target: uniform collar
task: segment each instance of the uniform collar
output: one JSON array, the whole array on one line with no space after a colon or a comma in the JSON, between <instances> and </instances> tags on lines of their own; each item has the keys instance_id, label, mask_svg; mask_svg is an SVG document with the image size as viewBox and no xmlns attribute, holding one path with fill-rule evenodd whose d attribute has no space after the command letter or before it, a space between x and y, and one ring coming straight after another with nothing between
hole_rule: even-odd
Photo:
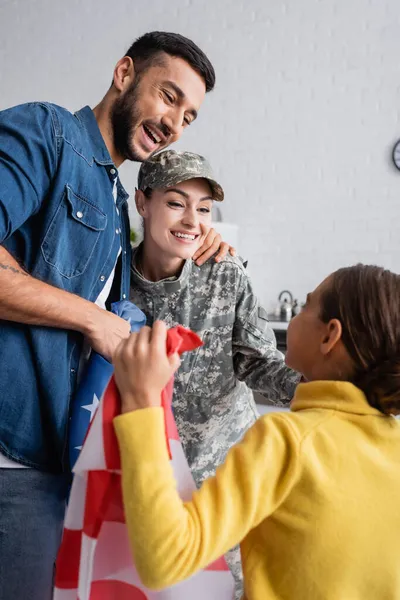
<instances>
[{"instance_id":1,"label":"uniform collar","mask_svg":"<svg viewBox=\"0 0 400 600\"><path fill-rule=\"evenodd\" d=\"M131 272L131 281L133 285L152 294L161 295L167 295L178 292L186 287L192 271L193 263L191 259L186 260L179 277L171 277L155 282L149 281L140 274L136 268L136 261L138 253L142 250L143 244L140 245L132 251Z\"/></svg>"},{"instance_id":2,"label":"uniform collar","mask_svg":"<svg viewBox=\"0 0 400 600\"><path fill-rule=\"evenodd\" d=\"M315 381L307 383L299 384L296 389L295 395L291 403L290 407L293 412L314 408L321 408L362 415L372 415L386 417L382 412L370 406L364 393L352 383L339 381Z\"/></svg>"}]
</instances>

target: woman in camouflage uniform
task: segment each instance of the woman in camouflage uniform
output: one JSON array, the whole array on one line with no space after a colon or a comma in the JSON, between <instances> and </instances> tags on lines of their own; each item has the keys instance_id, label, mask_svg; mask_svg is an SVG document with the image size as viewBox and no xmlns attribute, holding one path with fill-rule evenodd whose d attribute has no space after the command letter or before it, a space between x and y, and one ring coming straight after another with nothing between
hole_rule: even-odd
<instances>
[{"instance_id":1,"label":"woman in camouflage uniform","mask_svg":"<svg viewBox=\"0 0 400 600\"><path fill-rule=\"evenodd\" d=\"M196 332L205 344L196 351L185 354L175 379L173 410L183 446L197 485L214 473L217 466L223 462L229 449L239 441L258 416L252 392L256 391L281 406L289 403L300 376L285 366L283 356L276 348L275 336L268 322L266 311L260 306L249 277L240 259L228 256L217 262L211 258L200 268L191 260L211 226L211 212L213 201L223 201L224 193L205 158L196 154L166 150L141 165L135 201L144 226L144 240L133 252L131 274L131 299L146 315L150 327L156 319L163 319L170 327L180 324ZM227 559L238 583L238 597L240 597L240 558L237 550Z\"/></svg>"}]
</instances>

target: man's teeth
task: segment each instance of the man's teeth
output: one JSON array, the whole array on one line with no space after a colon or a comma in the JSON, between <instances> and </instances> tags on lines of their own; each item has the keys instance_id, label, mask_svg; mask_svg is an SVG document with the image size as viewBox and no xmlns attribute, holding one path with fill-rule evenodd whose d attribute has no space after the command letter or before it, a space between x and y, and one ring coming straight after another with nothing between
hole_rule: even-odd
<instances>
[{"instance_id":1,"label":"man's teeth","mask_svg":"<svg viewBox=\"0 0 400 600\"><path fill-rule=\"evenodd\" d=\"M196 236L191 234L186 234L178 232L174 232L173 234L175 237L187 239L192 241L196 239Z\"/></svg>"},{"instance_id":2,"label":"man's teeth","mask_svg":"<svg viewBox=\"0 0 400 600\"><path fill-rule=\"evenodd\" d=\"M155 132L146 126L144 126L146 132L149 136L155 143L159 143L161 141L161 137Z\"/></svg>"}]
</instances>

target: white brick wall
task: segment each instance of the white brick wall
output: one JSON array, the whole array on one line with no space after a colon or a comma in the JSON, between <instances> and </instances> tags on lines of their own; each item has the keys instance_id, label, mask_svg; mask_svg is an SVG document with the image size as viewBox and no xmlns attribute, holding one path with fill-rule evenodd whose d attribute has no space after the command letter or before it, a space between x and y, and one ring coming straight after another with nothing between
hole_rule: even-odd
<instances>
[{"instance_id":1,"label":"white brick wall","mask_svg":"<svg viewBox=\"0 0 400 600\"><path fill-rule=\"evenodd\" d=\"M290 288L299 298L336 267L358 261L379 263L400 272L400 174L391 165L390 154L393 143L400 137L400 6L398 0L220 0L209 2L194 0L115 0L111 3L104 0L18 0L0 0L0 108L35 99L51 100L74 110L87 103L93 106L102 96L110 82L113 66L134 38L146 31L156 29L175 30L193 38L209 55L217 70L217 88L207 99L196 124L179 145L208 155L228 193L223 209L225 219L238 222L241 228L241 252L246 256L261 299L270 306L281 289ZM133 189L137 165L125 165L121 170L127 188Z\"/></svg>"}]
</instances>

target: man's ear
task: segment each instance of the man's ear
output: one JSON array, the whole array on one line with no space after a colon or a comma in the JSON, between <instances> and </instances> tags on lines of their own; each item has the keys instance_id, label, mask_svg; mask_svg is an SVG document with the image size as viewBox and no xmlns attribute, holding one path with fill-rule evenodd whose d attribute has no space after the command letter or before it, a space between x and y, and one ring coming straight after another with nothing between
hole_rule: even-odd
<instances>
[{"instance_id":1,"label":"man's ear","mask_svg":"<svg viewBox=\"0 0 400 600\"><path fill-rule=\"evenodd\" d=\"M321 342L320 349L322 354L326 356L331 352L341 339L342 335L342 326L341 322L337 319L331 319L327 325Z\"/></svg>"},{"instance_id":2,"label":"man's ear","mask_svg":"<svg viewBox=\"0 0 400 600\"><path fill-rule=\"evenodd\" d=\"M142 190L135 189L135 202L137 210L140 216L144 218L146 215L146 200L147 200Z\"/></svg>"},{"instance_id":3,"label":"man's ear","mask_svg":"<svg viewBox=\"0 0 400 600\"><path fill-rule=\"evenodd\" d=\"M117 63L114 70L113 81L114 87L120 92L125 91L132 83L134 79L135 75L135 71L133 62L131 58L127 56L123 56Z\"/></svg>"}]
</instances>

